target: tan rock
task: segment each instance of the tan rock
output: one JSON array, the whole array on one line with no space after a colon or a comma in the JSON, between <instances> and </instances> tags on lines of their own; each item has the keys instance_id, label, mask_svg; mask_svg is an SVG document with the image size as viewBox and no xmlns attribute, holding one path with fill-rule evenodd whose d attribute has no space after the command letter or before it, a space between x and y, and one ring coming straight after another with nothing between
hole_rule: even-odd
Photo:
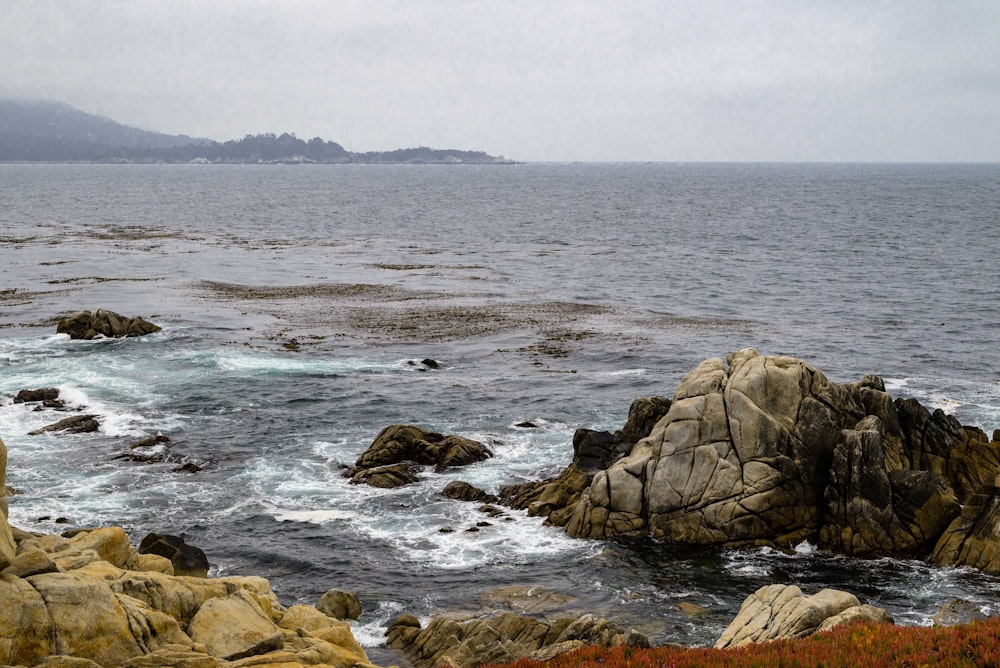
<instances>
[{"instance_id":1,"label":"tan rock","mask_svg":"<svg viewBox=\"0 0 1000 668\"><path fill-rule=\"evenodd\" d=\"M188 625L188 633L193 641L204 644L209 655L228 660L233 660L281 649L283 644L283 635L271 619L269 614L262 610L257 598L246 591L240 590L226 597L209 599L202 604Z\"/></svg>"},{"instance_id":2,"label":"tan rock","mask_svg":"<svg viewBox=\"0 0 1000 668\"><path fill-rule=\"evenodd\" d=\"M51 655L34 665L34 668L100 668L100 664L85 658L62 655Z\"/></svg>"},{"instance_id":3,"label":"tan rock","mask_svg":"<svg viewBox=\"0 0 1000 668\"><path fill-rule=\"evenodd\" d=\"M884 624L894 624L893 618L883 609L867 604L848 608L837 614L824 620L817 630L817 632L829 631L840 626L860 622Z\"/></svg>"},{"instance_id":4,"label":"tan rock","mask_svg":"<svg viewBox=\"0 0 1000 668\"><path fill-rule=\"evenodd\" d=\"M56 652L90 659L104 666L117 666L143 652L132 633L128 616L116 596L105 583L95 582L81 575L72 573L47 573L26 578L42 597L53 625Z\"/></svg>"},{"instance_id":5,"label":"tan rock","mask_svg":"<svg viewBox=\"0 0 1000 668\"><path fill-rule=\"evenodd\" d=\"M1000 488L993 487L982 490L983 493L972 496L965 505L959 517L954 520L943 533L935 546L932 556L933 563L943 566L970 566L992 574L1000 573L1000 492Z\"/></svg>"},{"instance_id":6,"label":"tan rock","mask_svg":"<svg viewBox=\"0 0 1000 668\"><path fill-rule=\"evenodd\" d=\"M41 550L32 548L18 552L12 562L4 571L5 573L22 578L37 574L58 571L57 565L49 558L48 554Z\"/></svg>"},{"instance_id":7,"label":"tan rock","mask_svg":"<svg viewBox=\"0 0 1000 668\"><path fill-rule=\"evenodd\" d=\"M854 594L826 588L811 596L805 596L797 586L769 585L759 589L745 600L736 618L730 624L715 644L716 648L738 647L746 644L786 638L801 638L816 632L825 620L853 607L861 606Z\"/></svg>"},{"instance_id":8,"label":"tan rock","mask_svg":"<svg viewBox=\"0 0 1000 668\"><path fill-rule=\"evenodd\" d=\"M148 554L137 554L135 564L132 570L158 572L170 575L174 575L174 566L170 559L156 554L146 553Z\"/></svg>"},{"instance_id":9,"label":"tan rock","mask_svg":"<svg viewBox=\"0 0 1000 668\"><path fill-rule=\"evenodd\" d=\"M15 557L16 548L10 526L8 522L6 477L7 449L4 443L0 439L0 571L8 567Z\"/></svg>"},{"instance_id":10,"label":"tan rock","mask_svg":"<svg viewBox=\"0 0 1000 668\"><path fill-rule=\"evenodd\" d=\"M219 668L224 665L229 666L219 659L209 656L203 652L179 649L163 649L128 660L123 664L121 668Z\"/></svg>"},{"instance_id":11,"label":"tan rock","mask_svg":"<svg viewBox=\"0 0 1000 668\"><path fill-rule=\"evenodd\" d=\"M0 639L0 665L33 665L44 657L57 651L54 641L54 628L43 598L26 580L5 573L0 575Z\"/></svg>"},{"instance_id":12,"label":"tan rock","mask_svg":"<svg viewBox=\"0 0 1000 668\"><path fill-rule=\"evenodd\" d=\"M347 592L337 589L330 589L322 595L316 606L319 611L335 619L358 619L362 613L362 607L358 595L353 592Z\"/></svg>"},{"instance_id":13,"label":"tan rock","mask_svg":"<svg viewBox=\"0 0 1000 668\"><path fill-rule=\"evenodd\" d=\"M81 550L93 550L98 554L99 558L121 568L129 569L135 564L137 555L135 550L130 543L127 535L121 527L107 527L79 533L69 539L70 545L74 548Z\"/></svg>"}]
</instances>

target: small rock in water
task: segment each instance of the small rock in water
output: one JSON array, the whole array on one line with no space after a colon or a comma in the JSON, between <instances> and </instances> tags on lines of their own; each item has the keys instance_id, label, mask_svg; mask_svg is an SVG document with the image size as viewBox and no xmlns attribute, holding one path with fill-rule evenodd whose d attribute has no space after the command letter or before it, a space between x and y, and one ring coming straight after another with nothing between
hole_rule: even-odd
<instances>
[{"instance_id":1,"label":"small rock in water","mask_svg":"<svg viewBox=\"0 0 1000 668\"><path fill-rule=\"evenodd\" d=\"M430 358L426 358L421 360L421 364L428 368L433 369L439 369L440 365L438 362Z\"/></svg>"},{"instance_id":2,"label":"small rock in water","mask_svg":"<svg viewBox=\"0 0 1000 668\"><path fill-rule=\"evenodd\" d=\"M187 544L182 536L150 533L141 542L137 552L141 554L155 554L169 559L173 565L175 575L183 575L203 578L207 577L209 563L205 554L201 549Z\"/></svg>"},{"instance_id":3,"label":"small rock in water","mask_svg":"<svg viewBox=\"0 0 1000 668\"><path fill-rule=\"evenodd\" d=\"M439 529L439 533L452 533L456 530L453 527L449 526L444 526Z\"/></svg>"},{"instance_id":4,"label":"small rock in water","mask_svg":"<svg viewBox=\"0 0 1000 668\"><path fill-rule=\"evenodd\" d=\"M157 434L137 441L129 445L129 449L135 449L143 447L151 447L161 443L165 443L170 441L169 437L161 434Z\"/></svg>"},{"instance_id":5,"label":"small rock in water","mask_svg":"<svg viewBox=\"0 0 1000 668\"><path fill-rule=\"evenodd\" d=\"M515 427L529 429L537 429L538 427L536 424L530 421L523 421L523 422L516 424Z\"/></svg>"},{"instance_id":6,"label":"small rock in water","mask_svg":"<svg viewBox=\"0 0 1000 668\"><path fill-rule=\"evenodd\" d=\"M60 391L56 388L41 388L35 390L21 389L14 398L14 403L20 403L39 402L57 400Z\"/></svg>"},{"instance_id":7,"label":"small rock in water","mask_svg":"<svg viewBox=\"0 0 1000 668\"><path fill-rule=\"evenodd\" d=\"M176 467L171 470L172 472L181 473L196 473L204 470L204 467L203 467L191 462L188 462L180 466Z\"/></svg>"},{"instance_id":8,"label":"small rock in water","mask_svg":"<svg viewBox=\"0 0 1000 668\"><path fill-rule=\"evenodd\" d=\"M28 433L28 435L39 435L47 432L58 431L69 433L85 433L94 432L98 430L100 426L96 415L80 415L67 418Z\"/></svg>"}]
</instances>

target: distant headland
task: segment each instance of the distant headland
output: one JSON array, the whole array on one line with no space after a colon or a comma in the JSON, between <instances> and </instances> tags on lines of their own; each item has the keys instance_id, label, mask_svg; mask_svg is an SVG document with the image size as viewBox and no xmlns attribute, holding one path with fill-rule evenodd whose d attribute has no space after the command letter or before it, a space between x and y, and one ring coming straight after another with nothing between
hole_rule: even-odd
<instances>
[{"instance_id":1,"label":"distant headland","mask_svg":"<svg viewBox=\"0 0 1000 668\"><path fill-rule=\"evenodd\" d=\"M59 162L143 164L167 163L178 164L404 164L479 165L517 164L512 160L478 151L421 147L381 151L352 152L335 142L316 137L305 141L292 133L262 133L222 142L183 135L171 135L139 129L124 125L105 117L87 113L62 102L0 98L0 162Z\"/></svg>"}]
</instances>

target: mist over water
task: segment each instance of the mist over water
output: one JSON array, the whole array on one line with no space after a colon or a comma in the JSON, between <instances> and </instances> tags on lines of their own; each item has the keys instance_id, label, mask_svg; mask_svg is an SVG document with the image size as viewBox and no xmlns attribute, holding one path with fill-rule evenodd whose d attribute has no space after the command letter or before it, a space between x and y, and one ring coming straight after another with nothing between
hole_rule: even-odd
<instances>
[{"instance_id":1,"label":"mist over water","mask_svg":"<svg viewBox=\"0 0 1000 668\"><path fill-rule=\"evenodd\" d=\"M355 631L367 645L377 645L387 620L404 611L425 617L443 610L482 611L481 593L503 585L543 585L566 595L565 612L595 612L648 633L654 641L711 644L754 589L773 582L847 589L906 623L924 623L947 599L968 597L995 614L999 580L972 572L891 560L861 561L827 555L805 544L790 556L771 551L720 551L575 540L517 511L495 519L438 494L451 479L487 489L553 475L570 462L575 428L618 429L635 396L671 395L681 377L703 359L746 347L805 358L840 383L878 372L894 396L910 396L989 432L1000 427L1000 331L992 324L999 310L1000 166L761 165L525 165L505 167L116 166L2 165L0 169L0 308L0 434L9 448L10 520L24 529L59 532L61 516L75 526L122 524L137 541L150 531L182 534L208 553L215 573L265 575L285 603L314 602L330 587L358 590L367 611ZM384 426L407 422L484 441L496 457L392 491L352 485L342 475ZM57 316L96 307L147 317L165 329L142 339L75 341L54 333ZM103 427L95 434L26 436L65 415L11 402L18 389L57 386L67 403L99 416ZM117 459L137 439L161 432L171 437L151 464ZM708 616L688 618L675 607L681 600L706 607ZM174 471L188 462L204 468L195 474Z\"/></svg>"}]
</instances>

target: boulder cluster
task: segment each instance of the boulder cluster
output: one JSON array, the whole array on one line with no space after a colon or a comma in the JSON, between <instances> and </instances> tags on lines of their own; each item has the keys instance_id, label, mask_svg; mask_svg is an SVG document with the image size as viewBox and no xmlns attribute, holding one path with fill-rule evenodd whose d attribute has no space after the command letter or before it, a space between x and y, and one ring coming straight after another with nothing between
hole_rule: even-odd
<instances>
[{"instance_id":1,"label":"boulder cluster","mask_svg":"<svg viewBox=\"0 0 1000 668\"><path fill-rule=\"evenodd\" d=\"M127 317L105 309L98 309L94 311L84 310L76 314L60 320L57 326L57 333L66 333L73 339L80 339L89 340L101 336L112 338L133 337L140 336L161 331L162 328L139 317Z\"/></svg>"},{"instance_id":2,"label":"boulder cluster","mask_svg":"<svg viewBox=\"0 0 1000 668\"><path fill-rule=\"evenodd\" d=\"M420 467L431 466L439 472L450 467L464 466L493 456L492 451L482 443L457 435L444 435L411 425L392 425L383 429L376 437L371 445L344 474L355 484L366 484L380 488L394 488L419 480Z\"/></svg>"},{"instance_id":3,"label":"boulder cluster","mask_svg":"<svg viewBox=\"0 0 1000 668\"><path fill-rule=\"evenodd\" d=\"M112 527L73 531L61 536L31 533L12 528L7 521L5 477L7 450L0 440L0 665L75 668L122 666L130 668L175 667L179 668L328 666L342 668L371 666L347 623L331 617L311 605L282 606L264 577L204 577L207 564L203 554L175 537L154 535L144 541L147 552L136 551L122 528Z\"/></svg>"}]
</instances>

